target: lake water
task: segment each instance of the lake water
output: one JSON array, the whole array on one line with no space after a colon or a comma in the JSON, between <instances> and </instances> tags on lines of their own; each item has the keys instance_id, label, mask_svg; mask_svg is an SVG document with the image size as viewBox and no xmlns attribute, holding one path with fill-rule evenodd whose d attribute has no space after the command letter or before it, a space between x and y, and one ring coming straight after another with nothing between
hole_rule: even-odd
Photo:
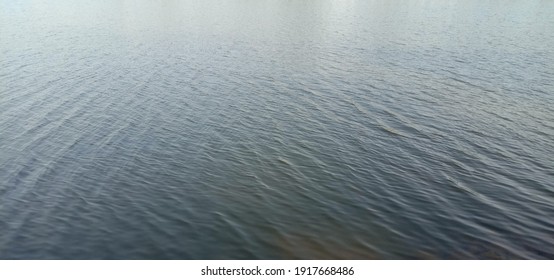
<instances>
[{"instance_id":1,"label":"lake water","mask_svg":"<svg viewBox=\"0 0 554 280\"><path fill-rule=\"evenodd\" d=\"M0 259L299 259L554 258L554 1L538 0L383 1L349 0L152 0L52 1L0 0Z\"/></svg>"}]
</instances>

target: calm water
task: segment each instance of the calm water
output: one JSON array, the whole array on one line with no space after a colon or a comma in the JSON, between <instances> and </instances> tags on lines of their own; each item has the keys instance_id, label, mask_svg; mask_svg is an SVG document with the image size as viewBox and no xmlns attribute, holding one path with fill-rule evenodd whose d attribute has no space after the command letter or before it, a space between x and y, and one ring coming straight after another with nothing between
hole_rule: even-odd
<instances>
[{"instance_id":1,"label":"calm water","mask_svg":"<svg viewBox=\"0 0 554 280\"><path fill-rule=\"evenodd\" d=\"M0 258L62 258L201 259L363 258L554 258L554 0L491 1L241 0L158 0L50 1L0 0Z\"/></svg>"}]
</instances>

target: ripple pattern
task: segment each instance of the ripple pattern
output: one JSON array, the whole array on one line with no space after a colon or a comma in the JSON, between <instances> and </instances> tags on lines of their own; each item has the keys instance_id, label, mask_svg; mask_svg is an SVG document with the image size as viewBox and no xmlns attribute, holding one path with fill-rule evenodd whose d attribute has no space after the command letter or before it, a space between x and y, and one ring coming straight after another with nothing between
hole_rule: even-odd
<instances>
[{"instance_id":1,"label":"ripple pattern","mask_svg":"<svg viewBox=\"0 0 554 280\"><path fill-rule=\"evenodd\" d=\"M554 133L554 3L546 1L321 1L210 1L7 1L0 0L0 259L400 259L453 258L554 259Z\"/></svg>"}]
</instances>

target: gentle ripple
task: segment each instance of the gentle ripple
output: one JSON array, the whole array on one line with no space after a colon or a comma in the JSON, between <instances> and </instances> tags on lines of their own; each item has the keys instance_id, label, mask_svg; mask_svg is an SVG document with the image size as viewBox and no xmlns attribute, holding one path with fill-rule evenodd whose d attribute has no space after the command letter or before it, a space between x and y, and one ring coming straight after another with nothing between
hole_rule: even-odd
<instances>
[{"instance_id":1,"label":"gentle ripple","mask_svg":"<svg viewBox=\"0 0 554 280\"><path fill-rule=\"evenodd\" d=\"M444 1L220 0L48 1L0 0L0 258L11 259L167 259L394 258L554 258L554 1L525 0L515 1Z\"/></svg>"}]
</instances>

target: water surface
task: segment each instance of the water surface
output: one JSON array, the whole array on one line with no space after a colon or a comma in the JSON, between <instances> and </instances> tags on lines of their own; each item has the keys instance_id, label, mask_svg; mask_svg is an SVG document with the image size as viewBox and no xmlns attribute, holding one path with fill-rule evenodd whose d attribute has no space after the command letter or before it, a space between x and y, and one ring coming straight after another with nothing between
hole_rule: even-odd
<instances>
[{"instance_id":1,"label":"water surface","mask_svg":"<svg viewBox=\"0 0 554 280\"><path fill-rule=\"evenodd\" d=\"M227 0L44 1L0 0L0 258L11 259L162 259L401 258L554 258L554 0L489 1Z\"/></svg>"}]
</instances>

